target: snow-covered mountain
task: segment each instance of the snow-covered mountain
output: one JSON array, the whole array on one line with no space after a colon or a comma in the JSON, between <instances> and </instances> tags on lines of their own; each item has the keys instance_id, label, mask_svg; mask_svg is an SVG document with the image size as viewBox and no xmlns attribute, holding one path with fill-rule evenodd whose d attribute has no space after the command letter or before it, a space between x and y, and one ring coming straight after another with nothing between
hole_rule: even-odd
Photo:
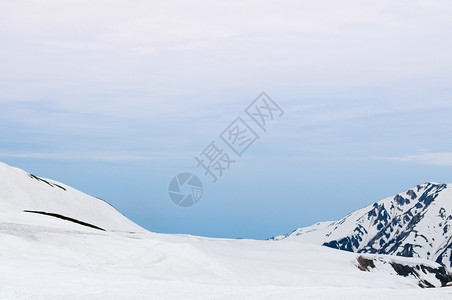
<instances>
[{"instance_id":1,"label":"snow-covered mountain","mask_svg":"<svg viewBox=\"0 0 452 300\"><path fill-rule=\"evenodd\" d=\"M403 193L382 200L359 210L355 211L338 221L318 223L309 227L298 229L287 235L275 237L276 240L295 240L353 252L386 254L409 257L416 257L428 259L443 264L449 268L452 268L452 185L433 183L426 183L415 187Z\"/></svg>"},{"instance_id":2,"label":"snow-covered mountain","mask_svg":"<svg viewBox=\"0 0 452 300\"><path fill-rule=\"evenodd\" d=\"M301 299L411 299L421 297L425 299L444 299L452 297L452 288L424 289L419 287L442 287L452 281L452 276L439 263L419 258L409 258L376 254L360 254L302 243L288 239L279 242L269 241L217 239L180 235L158 234L147 231L129 220L104 201L87 195L56 181L42 178L0 163L0 299Z\"/></svg>"},{"instance_id":3,"label":"snow-covered mountain","mask_svg":"<svg viewBox=\"0 0 452 300\"><path fill-rule=\"evenodd\" d=\"M139 232L145 230L128 219L105 201L90 196L66 185L52 180L41 178L0 162L0 222L18 222L22 224L55 226L67 228L78 228L82 226L98 230Z\"/></svg>"}]
</instances>

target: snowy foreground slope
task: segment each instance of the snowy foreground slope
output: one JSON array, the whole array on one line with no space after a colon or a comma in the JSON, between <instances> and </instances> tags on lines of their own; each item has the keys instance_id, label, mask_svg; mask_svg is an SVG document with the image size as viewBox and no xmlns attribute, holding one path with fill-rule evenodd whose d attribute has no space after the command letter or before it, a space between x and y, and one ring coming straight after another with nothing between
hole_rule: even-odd
<instances>
[{"instance_id":1,"label":"snowy foreground slope","mask_svg":"<svg viewBox=\"0 0 452 300\"><path fill-rule=\"evenodd\" d=\"M373 253L424 258L441 263L452 270L452 186L445 184L427 183L415 187L403 193L382 200L350 214L338 221L318 223L312 226L298 229L287 235L273 238L277 240L288 239L314 244L323 245L338 249L361 253Z\"/></svg>"},{"instance_id":2,"label":"snowy foreground slope","mask_svg":"<svg viewBox=\"0 0 452 300\"><path fill-rule=\"evenodd\" d=\"M22 171L0 163L0 299L364 299L452 299L452 287L423 289L418 286L422 282L440 286L441 282L430 270L439 270L440 266L436 263L428 260L371 254L358 254L289 240L275 241L213 239L181 235L168 235L151 233L134 224L106 203L51 180L37 179ZM418 270L419 277L411 274L407 277L397 275L394 268Z\"/></svg>"},{"instance_id":3,"label":"snowy foreground slope","mask_svg":"<svg viewBox=\"0 0 452 300\"><path fill-rule=\"evenodd\" d=\"M82 222L87 226L94 226L104 230L115 231L115 230L126 231L146 231L122 215L108 203L102 200L92 197L61 183L51 180L43 179L16 168L13 168L5 164L0 162L0 221L5 222L16 222L35 225L48 224L54 224L60 228L80 228L76 221ZM71 221L62 222L57 219L65 217L73 220ZM55 216L46 216L45 213L57 215Z\"/></svg>"}]
</instances>

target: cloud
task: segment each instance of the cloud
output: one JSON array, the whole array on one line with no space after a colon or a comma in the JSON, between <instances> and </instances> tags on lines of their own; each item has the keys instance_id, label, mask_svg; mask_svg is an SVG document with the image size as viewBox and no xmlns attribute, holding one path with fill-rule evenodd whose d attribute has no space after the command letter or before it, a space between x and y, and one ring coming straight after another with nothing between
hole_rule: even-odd
<instances>
[{"instance_id":1,"label":"cloud","mask_svg":"<svg viewBox=\"0 0 452 300\"><path fill-rule=\"evenodd\" d=\"M370 121L399 113L400 120L388 119L388 127L401 128L406 123L438 134L435 128L448 128L448 124L433 124L438 117L424 116L424 110L446 111L451 108L450 95L451 39L444 38L452 24L450 1L333 1L308 1L285 0L279 2L250 0L228 2L171 0L161 2L138 0L132 5L125 0L72 0L64 1L46 0L38 1L0 1L0 39L4 42L0 49L0 135L17 143L38 144L38 148L15 147L38 157L52 157L61 150L68 159L88 158L105 159L103 155L71 153L78 149L91 149L99 152L120 149L124 154L109 153L116 159L147 159L146 149L161 152L180 148L193 150L200 148L239 113L264 89L288 112L280 135L298 141L307 135L337 141L344 136L357 140L378 130ZM410 123L406 113L412 113L419 124ZM0 145L0 151L12 149L11 145ZM320 131L304 132L313 127L320 127Z\"/></svg>"},{"instance_id":2,"label":"cloud","mask_svg":"<svg viewBox=\"0 0 452 300\"><path fill-rule=\"evenodd\" d=\"M412 162L431 165L444 166L452 166L452 152L441 152L437 153L431 153L415 155L410 155L402 157L391 157L387 159L393 160Z\"/></svg>"},{"instance_id":3,"label":"cloud","mask_svg":"<svg viewBox=\"0 0 452 300\"><path fill-rule=\"evenodd\" d=\"M187 96L191 102L208 103L212 100L202 95L235 90L238 94L248 90L257 93L263 89L297 91L301 86L316 93L335 92L332 87L380 86L392 81L410 80L418 76L433 76L432 81L438 84L438 75L450 74L450 39L445 39L451 24L449 16L451 6L448 1L436 1L430 5L423 1L343 1L243 1L237 2L189 1L135 1L133 6L126 1L38 1L5 1L0 4L0 37L8 47L0 47L0 56L4 59L0 73L0 91L3 98L10 101L48 99L81 110L88 106L99 111L108 109L125 114L132 110L130 102L153 107L153 111L167 110L166 103L177 102L172 106L185 106ZM217 102L227 102L228 96L215 98Z\"/></svg>"},{"instance_id":4,"label":"cloud","mask_svg":"<svg viewBox=\"0 0 452 300\"><path fill-rule=\"evenodd\" d=\"M126 154L104 153L54 153L34 152L22 153L4 152L0 152L0 158L14 158L37 159L66 160L101 161L113 162L116 161L138 161L155 159L156 158L150 155L134 154Z\"/></svg>"}]
</instances>

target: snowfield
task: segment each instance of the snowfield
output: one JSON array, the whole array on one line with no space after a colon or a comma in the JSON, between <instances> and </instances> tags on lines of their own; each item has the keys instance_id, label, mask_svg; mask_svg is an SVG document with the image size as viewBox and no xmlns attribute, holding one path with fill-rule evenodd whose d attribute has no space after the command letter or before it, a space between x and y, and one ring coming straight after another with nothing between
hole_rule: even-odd
<instances>
[{"instance_id":1,"label":"snowfield","mask_svg":"<svg viewBox=\"0 0 452 300\"><path fill-rule=\"evenodd\" d=\"M55 181L30 177L26 172L0 164L0 299L7 299L452 299L452 287L425 289L418 287L418 278L395 275L388 262L394 261L405 265L439 267L437 263L419 258L415 259L364 253L365 258L375 259L377 265L369 273L358 269L358 254L290 240L271 241L215 239L183 235L158 234L147 231L130 221L105 202L82 193ZM57 214L63 218L29 212L25 210ZM424 274L432 282L439 281L431 274ZM70 220L76 220L102 229L96 229Z\"/></svg>"},{"instance_id":2,"label":"snowfield","mask_svg":"<svg viewBox=\"0 0 452 300\"><path fill-rule=\"evenodd\" d=\"M0 228L0 295L7 298L30 299L309 299L384 299L411 299L415 298L430 299L446 299L452 296L452 288L422 289L418 287L416 279L381 273L362 272L356 266L356 254L323 247L292 242L208 239L199 237L143 233L99 232L93 229L79 230L70 230L51 227L1 223Z\"/></svg>"}]
</instances>

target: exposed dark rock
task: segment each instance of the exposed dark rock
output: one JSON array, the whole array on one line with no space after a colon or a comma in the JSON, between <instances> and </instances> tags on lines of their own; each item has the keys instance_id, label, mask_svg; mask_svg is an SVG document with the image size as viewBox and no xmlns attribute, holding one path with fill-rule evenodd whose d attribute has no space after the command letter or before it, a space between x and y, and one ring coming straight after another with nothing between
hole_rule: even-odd
<instances>
[{"instance_id":1,"label":"exposed dark rock","mask_svg":"<svg viewBox=\"0 0 452 300\"><path fill-rule=\"evenodd\" d=\"M435 287L434 283L430 282L424 278L424 274L434 274L436 278L440 281L442 287L447 286L448 282L452 282L452 274L448 273L443 266L437 267L439 268L434 268L420 264L414 266L410 266L399 263L393 262L385 262L390 264L394 270L398 275L406 277L411 276L419 280L419 286L423 288L433 288ZM370 271L376 268L375 260L359 256L357 259L358 264L358 268L362 271Z\"/></svg>"},{"instance_id":2,"label":"exposed dark rock","mask_svg":"<svg viewBox=\"0 0 452 300\"><path fill-rule=\"evenodd\" d=\"M364 258L365 257L359 256L357 260L358 262L358 268L362 271L369 271L369 268L375 268L375 265L373 260Z\"/></svg>"},{"instance_id":3,"label":"exposed dark rock","mask_svg":"<svg viewBox=\"0 0 452 300\"><path fill-rule=\"evenodd\" d=\"M416 193L412 190L409 190L407 193L407 195L411 197L411 200L413 200L417 198L417 197Z\"/></svg>"}]
</instances>

